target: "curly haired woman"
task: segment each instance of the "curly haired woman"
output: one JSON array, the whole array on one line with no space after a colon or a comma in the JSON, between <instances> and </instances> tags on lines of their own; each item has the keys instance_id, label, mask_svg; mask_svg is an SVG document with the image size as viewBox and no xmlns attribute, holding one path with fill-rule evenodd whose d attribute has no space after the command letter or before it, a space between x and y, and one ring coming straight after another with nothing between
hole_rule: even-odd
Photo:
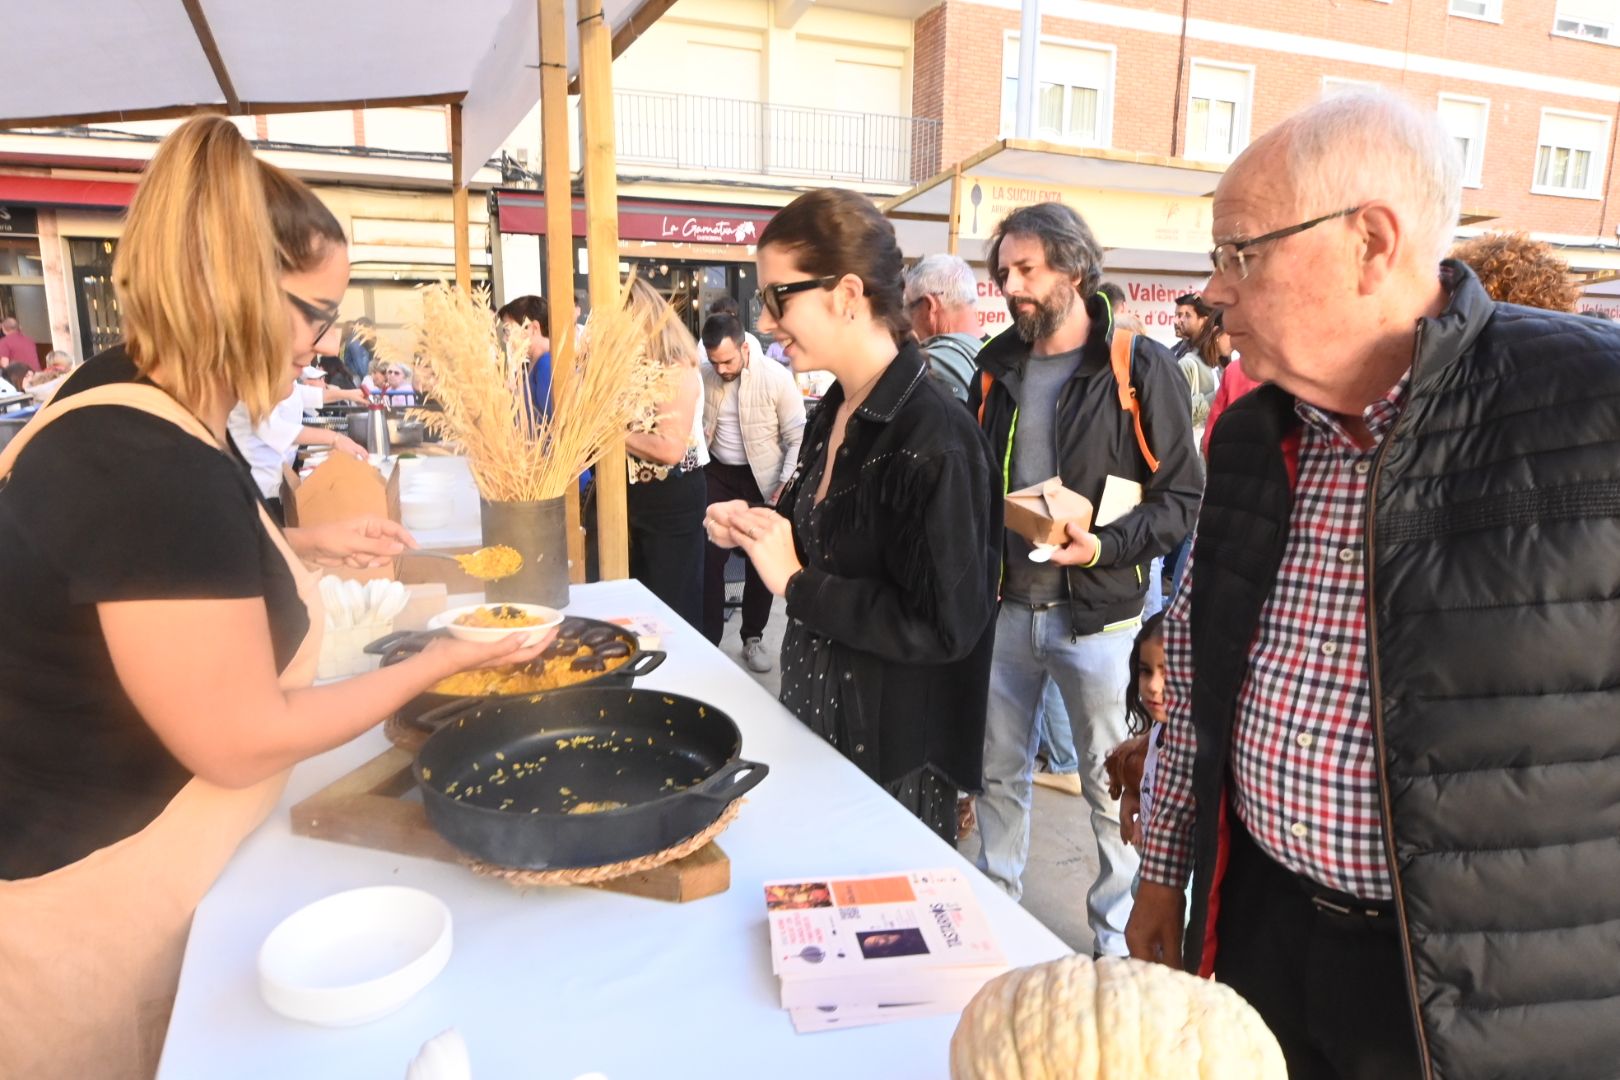
<instances>
[{"instance_id":1,"label":"curly haired woman","mask_svg":"<svg viewBox=\"0 0 1620 1080\"><path fill-rule=\"evenodd\" d=\"M1474 270L1490 297L1499 302L1566 312L1575 312L1580 290L1570 275L1568 263L1557 255L1549 244L1531 239L1525 232L1490 232L1457 244L1450 254Z\"/></svg>"}]
</instances>

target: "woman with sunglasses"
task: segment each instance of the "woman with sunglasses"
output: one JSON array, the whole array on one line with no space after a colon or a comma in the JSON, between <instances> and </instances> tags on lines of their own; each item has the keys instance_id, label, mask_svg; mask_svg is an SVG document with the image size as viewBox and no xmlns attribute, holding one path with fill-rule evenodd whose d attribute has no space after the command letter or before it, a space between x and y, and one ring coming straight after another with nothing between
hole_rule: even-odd
<instances>
[{"instance_id":1,"label":"woman with sunglasses","mask_svg":"<svg viewBox=\"0 0 1620 1080\"><path fill-rule=\"evenodd\" d=\"M390 362L384 370L383 398L386 405L392 408L414 407L417 403L417 396L413 381L413 371L409 366L396 362Z\"/></svg>"},{"instance_id":2,"label":"woman with sunglasses","mask_svg":"<svg viewBox=\"0 0 1620 1080\"><path fill-rule=\"evenodd\" d=\"M957 792L979 790L1002 532L1001 503L989 446L970 414L929 373L902 304L902 258L892 227L867 198L849 191L821 190L804 194L775 216L759 238L760 328L784 346L795 372L826 370L837 379L806 428L798 470L772 509L733 502L709 506L705 527L716 545L743 547L770 591L785 598L790 622L782 650L782 702L948 842L955 844Z\"/></svg>"},{"instance_id":3,"label":"woman with sunglasses","mask_svg":"<svg viewBox=\"0 0 1620 1080\"><path fill-rule=\"evenodd\" d=\"M274 808L291 765L353 739L439 679L469 667L529 659L539 651L443 640L407 662L330 686L310 689L324 620L309 561L365 565L400 552L410 539L398 526L376 520L324 533L276 528L227 433L227 415L239 400L256 420L288 393L347 285L349 269L343 232L307 186L257 161L233 122L212 116L190 121L168 137L148 167L132 203L113 271L127 343L86 363L0 456L0 672L0 1076L151 1077L192 912L239 843Z\"/></svg>"}]
</instances>

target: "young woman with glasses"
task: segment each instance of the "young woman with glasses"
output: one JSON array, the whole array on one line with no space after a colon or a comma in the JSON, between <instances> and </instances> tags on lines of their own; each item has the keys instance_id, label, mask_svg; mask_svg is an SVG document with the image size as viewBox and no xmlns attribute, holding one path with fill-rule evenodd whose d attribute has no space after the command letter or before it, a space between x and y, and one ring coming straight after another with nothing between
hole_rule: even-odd
<instances>
[{"instance_id":1,"label":"young woman with glasses","mask_svg":"<svg viewBox=\"0 0 1620 1080\"><path fill-rule=\"evenodd\" d=\"M782 700L811 730L824 737L952 845L955 841L957 792L979 790L1002 529L1001 498L987 441L971 416L929 373L902 303L902 258L892 227L867 198L849 191L819 190L800 197L773 218L760 237L757 257L763 313L758 326L783 346L795 372L825 370L837 379L806 428L797 472L772 509L733 502L709 506L706 527L716 545L743 547L771 592L786 598L790 622L782 650Z\"/></svg>"}]
</instances>

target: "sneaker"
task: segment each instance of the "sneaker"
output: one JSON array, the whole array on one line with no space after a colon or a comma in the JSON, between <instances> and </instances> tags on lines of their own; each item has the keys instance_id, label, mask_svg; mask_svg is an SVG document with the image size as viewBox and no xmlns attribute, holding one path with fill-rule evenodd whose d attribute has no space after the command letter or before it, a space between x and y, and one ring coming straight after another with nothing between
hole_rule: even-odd
<instances>
[{"instance_id":1,"label":"sneaker","mask_svg":"<svg viewBox=\"0 0 1620 1080\"><path fill-rule=\"evenodd\" d=\"M752 671L758 673L765 673L772 670L773 662L761 638L756 637L746 639L743 645L742 656L748 668Z\"/></svg>"},{"instance_id":2,"label":"sneaker","mask_svg":"<svg viewBox=\"0 0 1620 1080\"><path fill-rule=\"evenodd\" d=\"M1082 792L1081 782L1077 773L1063 773L1035 772L1032 777L1033 783L1060 791L1073 796L1080 796Z\"/></svg>"}]
</instances>

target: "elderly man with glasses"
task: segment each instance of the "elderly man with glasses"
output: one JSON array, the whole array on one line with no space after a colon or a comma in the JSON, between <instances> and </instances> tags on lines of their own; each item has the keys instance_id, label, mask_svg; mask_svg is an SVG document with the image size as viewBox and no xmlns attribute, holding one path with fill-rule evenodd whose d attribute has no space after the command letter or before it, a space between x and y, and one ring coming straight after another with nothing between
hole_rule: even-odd
<instances>
[{"instance_id":1,"label":"elderly man with glasses","mask_svg":"<svg viewBox=\"0 0 1620 1080\"><path fill-rule=\"evenodd\" d=\"M1224 174L1213 199L1214 269L1207 291L1260 387L1231 406L1211 435L1206 491L1188 576L1166 620L1169 716L1128 941L1133 954L1213 975L1245 995L1280 1039L1292 1077L1611 1077L1620 1058L1620 722L1620 329L1599 320L1492 303L1468 267L1443 258L1459 216L1459 161L1439 121L1388 95L1336 96L1284 122L1253 143ZM1192 877L1191 915L1183 927L1183 888Z\"/></svg>"},{"instance_id":2,"label":"elderly man with glasses","mask_svg":"<svg viewBox=\"0 0 1620 1080\"><path fill-rule=\"evenodd\" d=\"M933 254L922 258L906 273L903 298L913 330L928 358L930 374L964 404L968 399L971 384L978 369L976 357L983 344L976 305L977 281L970 266L956 255Z\"/></svg>"}]
</instances>

